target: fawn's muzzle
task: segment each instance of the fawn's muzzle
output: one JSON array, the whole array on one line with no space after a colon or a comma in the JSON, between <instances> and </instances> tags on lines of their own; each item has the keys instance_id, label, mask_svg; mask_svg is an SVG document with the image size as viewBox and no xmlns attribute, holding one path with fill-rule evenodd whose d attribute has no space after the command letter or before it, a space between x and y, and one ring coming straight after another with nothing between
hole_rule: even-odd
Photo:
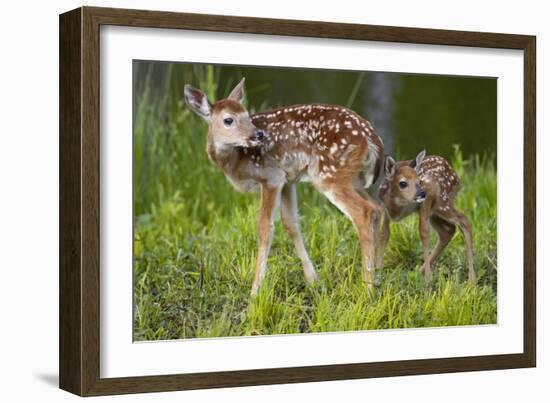
<instances>
[{"instance_id":1,"label":"fawn's muzzle","mask_svg":"<svg viewBox=\"0 0 550 403\"><path fill-rule=\"evenodd\" d=\"M261 129L257 129L256 127L253 132L254 138L255 140L260 141L264 139L265 137L265 132Z\"/></svg>"},{"instance_id":2,"label":"fawn's muzzle","mask_svg":"<svg viewBox=\"0 0 550 403\"><path fill-rule=\"evenodd\" d=\"M417 185L416 190L415 201L418 203L420 203L424 201L427 195L425 191Z\"/></svg>"}]
</instances>

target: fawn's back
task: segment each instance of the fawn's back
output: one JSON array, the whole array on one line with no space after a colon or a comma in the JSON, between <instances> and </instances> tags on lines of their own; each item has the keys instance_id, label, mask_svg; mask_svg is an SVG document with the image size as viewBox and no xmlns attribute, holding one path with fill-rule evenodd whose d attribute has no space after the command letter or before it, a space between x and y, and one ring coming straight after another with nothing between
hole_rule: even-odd
<instances>
[{"instance_id":1,"label":"fawn's back","mask_svg":"<svg viewBox=\"0 0 550 403\"><path fill-rule=\"evenodd\" d=\"M368 121L349 109L333 105L317 104L305 104L284 107L256 114L251 116L253 124L265 132L261 147L247 150L257 167L268 166L273 163L279 166L286 174L289 181L299 180L310 181L341 180L364 172L364 186L368 187L381 169L383 144Z\"/></svg>"}]
</instances>

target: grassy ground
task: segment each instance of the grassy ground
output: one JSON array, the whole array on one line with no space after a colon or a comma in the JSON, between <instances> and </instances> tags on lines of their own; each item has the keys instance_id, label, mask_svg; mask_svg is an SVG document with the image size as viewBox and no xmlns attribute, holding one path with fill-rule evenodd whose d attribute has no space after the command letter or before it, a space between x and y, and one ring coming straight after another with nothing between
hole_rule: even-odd
<instances>
[{"instance_id":1,"label":"grassy ground","mask_svg":"<svg viewBox=\"0 0 550 403\"><path fill-rule=\"evenodd\" d=\"M456 205L470 217L474 227L475 264L479 283L474 287L467 283L464 242L460 234L456 236L435 266L436 274L428 291L418 270L423 258L415 216L393 226L384 267L378 273L380 284L370 296L361 280L361 259L356 234L350 222L306 183L298 186L302 229L311 258L319 274L319 282L313 287L305 287L300 262L291 243L278 220L266 279L257 298L251 300L249 294L254 271L257 241L255 231L258 194L237 194L219 171L208 162L205 150L205 126L181 104L181 82L170 80L161 98L151 93L147 85L135 104L134 173L135 204L134 267L135 340L143 340L398 328L496 323L496 170L491 158L471 157L465 161L457 148L452 162L464 184ZM214 94L215 70L202 68L194 71L194 82Z\"/></svg>"}]
</instances>

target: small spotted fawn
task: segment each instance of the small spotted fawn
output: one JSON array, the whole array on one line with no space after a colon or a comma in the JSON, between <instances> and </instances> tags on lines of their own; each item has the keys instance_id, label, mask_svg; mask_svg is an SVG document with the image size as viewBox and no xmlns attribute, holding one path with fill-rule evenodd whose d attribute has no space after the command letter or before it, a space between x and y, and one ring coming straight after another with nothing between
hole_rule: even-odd
<instances>
[{"instance_id":1,"label":"small spotted fawn","mask_svg":"<svg viewBox=\"0 0 550 403\"><path fill-rule=\"evenodd\" d=\"M382 170L383 160L383 143L368 121L351 110L338 106L319 104L292 105L250 115L243 105L244 78L232 91L228 98L211 104L202 90L186 85L184 89L185 100L188 106L208 123L207 152L211 161L220 168L236 190L241 192L261 189L261 205L258 221L258 232L259 242L256 269L251 295L255 295L265 274L267 260L272 239L274 212L280 202L282 223L293 242L302 263L306 283L313 283L317 275L305 248L298 221L296 183L302 181L309 181L352 221L358 233L363 259L363 278L371 288L374 277L375 250L382 208L376 200L368 195L366 189L375 181Z\"/></svg>"},{"instance_id":2,"label":"small spotted fawn","mask_svg":"<svg viewBox=\"0 0 550 403\"><path fill-rule=\"evenodd\" d=\"M393 158L387 156L385 164L385 177L379 189L379 196L385 206L385 212L377 252L377 265L382 266L383 255L390 233L390 220L398 221L414 212L419 212L419 231L423 246L424 262L422 270L427 281L431 272L431 266L451 240L455 232L457 225L461 230L465 240L467 255L468 274L470 282L475 282L476 277L473 264L472 228L470 222L466 216L454 207L454 200L461 186L458 176L449 163L442 156L426 156L425 149L413 160L395 162ZM429 242L430 238L429 229L430 224L437 232L439 241L430 255L429 248Z\"/></svg>"}]
</instances>

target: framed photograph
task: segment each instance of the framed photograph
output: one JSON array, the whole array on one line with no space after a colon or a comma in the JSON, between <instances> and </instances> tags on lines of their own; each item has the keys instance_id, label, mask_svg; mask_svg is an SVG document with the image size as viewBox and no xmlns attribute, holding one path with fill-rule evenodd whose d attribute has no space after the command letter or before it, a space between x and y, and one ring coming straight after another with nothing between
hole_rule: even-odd
<instances>
[{"instance_id":1,"label":"framed photograph","mask_svg":"<svg viewBox=\"0 0 550 403\"><path fill-rule=\"evenodd\" d=\"M517 368L535 366L535 234L535 37L520 35L83 7L60 15L60 388L84 396Z\"/></svg>"}]
</instances>

